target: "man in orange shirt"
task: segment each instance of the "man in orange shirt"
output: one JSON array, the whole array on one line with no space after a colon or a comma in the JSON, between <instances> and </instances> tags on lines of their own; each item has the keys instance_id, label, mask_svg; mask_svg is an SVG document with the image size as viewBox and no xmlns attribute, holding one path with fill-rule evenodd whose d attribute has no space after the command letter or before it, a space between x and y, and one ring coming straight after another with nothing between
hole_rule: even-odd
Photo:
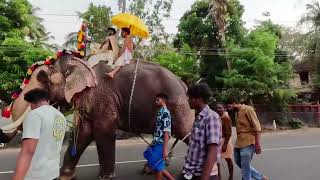
<instances>
[{"instance_id":1,"label":"man in orange shirt","mask_svg":"<svg viewBox=\"0 0 320 180\"><path fill-rule=\"evenodd\" d=\"M249 180L253 179L260 180L267 180L267 177L255 169L250 165L252 158L254 154L261 154L262 150L261 149L261 126L253 107L239 103L235 98L231 98L227 101L227 105L230 110L237 110L236 119L237 138L234 151L234 155L236 164L241 168L242 176L242 180Z\"/></svg>"}]
</instances>

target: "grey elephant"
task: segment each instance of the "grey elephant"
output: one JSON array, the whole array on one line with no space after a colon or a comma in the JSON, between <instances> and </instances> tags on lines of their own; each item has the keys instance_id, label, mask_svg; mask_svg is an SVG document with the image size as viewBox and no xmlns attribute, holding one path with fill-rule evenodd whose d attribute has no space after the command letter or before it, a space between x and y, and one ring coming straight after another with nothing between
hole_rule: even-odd
<instances>
[{"instance_id":1,"label":"grey elephant","mask_svg":"<svg viewBox=\"0 0 320 180\"><path fill-rule=\"evenodd\" d=\"M181 139L187 135L191 130L194 118L194 115L189 106L186 95L187 88L183 82L168 70L158 65L145 61L141 61L138 65L136 81L132 101L130 123L128 117L129 102L132 89L133 79L137 61L123 67L114 79L107 79L105 73L111 70L103 61L92 68L85 62L77 58L73 54L65 53L60 57L50 66L43 65L37 68L32 75L29 83L22 92L19 98L15 100L12 109L12 117L16 126L19 126L27 113L28 105L23 99L23 94L32 89L41 87L49 90L50 94L50 99L52 103L71 103L78 110L75 114L75 120L79 125L79 132L77 140L75 157L70 154L72 146L69 147L65 154L60 176L63 179L71 179L74 175L75 168L81 155L92 141L96 142L100 166L100 171L99 175L100 179L108 179L110 175L114 172L115 160L115 149L116 129L136 133L145 133L149 134L153 133L155 125L156 108L154 104L154 99L157 93L167 93L170 99L168 107L172 114L173 119L172 126L173 133L176 138ZM8 142L16 132L6 134L2 132L0 139L6 139Z\"/></svg>"}]
</instances>

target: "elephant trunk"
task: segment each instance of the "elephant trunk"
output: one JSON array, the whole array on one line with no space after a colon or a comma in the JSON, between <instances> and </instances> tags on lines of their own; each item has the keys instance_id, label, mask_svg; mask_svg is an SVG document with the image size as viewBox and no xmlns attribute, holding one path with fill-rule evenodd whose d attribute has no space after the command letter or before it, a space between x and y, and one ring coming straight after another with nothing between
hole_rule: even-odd
<instances>
[{"instance_id":1,"label":"elephant trunk","mask_svg":"<svg viewBox=\"0 0 320 180\"><path fill-rule=\"evenodd\" d=\"M7 143L11 141L16 134L18 130L13 131L15 132L9 133L4 133L0 128L0 143Z\"/></svg>"},{"instance_id":2,"label":"elephant trunk","mask_svg":"<svg viewBox=\"0 0 320 180\"><path fill-rule=\"evenodd\" d=\"M24 99L24 94L25 94L31 90L37 88L43 88L43 87L42 83L38 81L37 76L38 74L41 70L48 71L48 67L44 65L37 68L32 75L29 82L23 89L23 90L19 96L14 102L12 108L12 120L15 121L21 117L24 113L29 105Z\"/></svg>"},{"instance_id":3,"label":"elephant trunk","mask_svg":"<svg viewBox=\"0 0 320 180\"><path fill-rule=\"evenodd\" d=\"M0 140L3 141L10 141L14 136L16 132L18 127L22 124L25 118L30 111L30 107L27 107L30 105L24 99L24 94L33 89L38 88L43 88L42 84L37 79L37 74L42 70L48 71L48 67L46 66L39 66L34 72L31 77L29 82L23 89L23 90L20 95L14 102L12 106L12 123L2 127L0 127L1 132L0 135Z\"/></svg>"}]
</instances>

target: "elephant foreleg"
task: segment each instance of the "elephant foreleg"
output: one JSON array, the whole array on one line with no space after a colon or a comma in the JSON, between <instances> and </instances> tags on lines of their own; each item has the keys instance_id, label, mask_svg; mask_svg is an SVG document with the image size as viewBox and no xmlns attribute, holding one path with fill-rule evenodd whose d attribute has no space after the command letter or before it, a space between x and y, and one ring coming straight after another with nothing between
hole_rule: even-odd
<instances>
[{"instance_id":1,"label":"elephant foreleg","mask_svg":"<svg viewBox=\"0 0 320 180\"><path fill-rule=\"evenodd\" d=\"M79 123L79 128L77 140L76 149L76 155L74 156L71 155L71 151L72 145L69 145L69 146L65 154L63 162L63 165L60 172L60 179L71 179L74 175L75 168L81 156L84 151L93 140L92 130L90 122L86 120L82 120L80 124Z\"/></svg>"},{"instance_id":2,"label":"elephant foreleg","mask_svg":"<svg viewBox=\"0 0 320 180\"><path fill-rule=\"evenodd\" d=\"M114 127L106 128L103 126L98 126L94 131L98 154L99 158L100 168L99 179L103 180L108 179L110 179L113 175L115 168L115 149L116 135Z\"/></svg>"},{"instance_id":3,"label":"elephant foreleg","mask_svg":"<svg viewBox=\"0 0 320 180\"><path fill-rule=\"evenodd\" d=\"M113 134L106 134L102 137L100 133L98 137L96 137L96 139L97 149L99 157L100 169L99 177L102 179L107 179L113 174L115 167L115 140L116 138L115 133L111 133Z\"/></svg>"}]
</instances>

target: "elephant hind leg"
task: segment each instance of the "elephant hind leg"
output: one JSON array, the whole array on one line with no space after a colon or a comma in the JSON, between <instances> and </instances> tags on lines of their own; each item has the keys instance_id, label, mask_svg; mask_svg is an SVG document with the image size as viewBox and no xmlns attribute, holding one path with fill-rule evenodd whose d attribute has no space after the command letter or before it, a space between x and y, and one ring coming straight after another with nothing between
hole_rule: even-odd
<instances>
[{"instance_id":1,"label":"elephant hind leg","mask_svg":"<svg viewBox=\"0 0 320 180\"><path fill-rule=\"evenodd\" d=\"M93 140L92 130L90 122L86 120L81 120L81 121L78 134L76 150L76 155L73 157L71 154L72 145L70 145L65 153L64 159L63 161L63 165L60 171L60 179L70 179L74 176L75 168L81 156L84 151Z\"/></svg>"}]
</instances>

